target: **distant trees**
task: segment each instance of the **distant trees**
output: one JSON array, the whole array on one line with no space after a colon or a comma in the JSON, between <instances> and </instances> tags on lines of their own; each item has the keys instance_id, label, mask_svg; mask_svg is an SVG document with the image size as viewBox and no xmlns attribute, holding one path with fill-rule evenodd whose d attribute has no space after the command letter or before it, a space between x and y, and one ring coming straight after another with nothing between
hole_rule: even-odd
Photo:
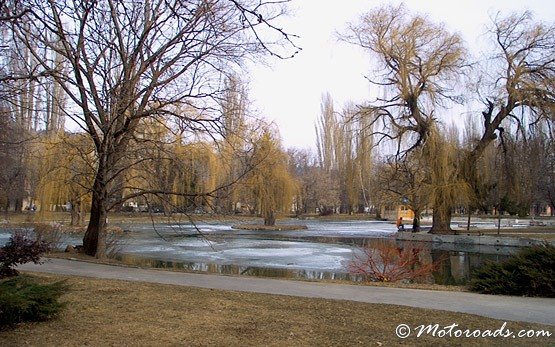
<instances>
[{"instance_id":1,"label":"distant trees","mask_svg":"<svg viewBox=\"0 0 555 347\"><path fill-rule=\"evenodd\" d=\"M340 112L335 111L332 97L328 93L322 97L321 114L316 126L318 157L317 182L324 186L317 189L326 193L317 199L317 206L321 213L325 214L333 212L338 207L341 213L363 212L369 205L369 200L372 165L373 167L372 156L373 140L371 136L372 130L372 125L366 122L368 118L362 116L355 105L348 105Z\"/></svg>"},{"instance_id":2,"label":"distant trees","mask_svg":"<svg viewBox=\"0 0 555 347\"><path fill-rule=\"evenodd\" d=\"M54 133L64 128L65 116L63 109L65 99L58 84L42 81L47 73L41 68L28 47L15 37L13 29L14 25L23 25L24 17L29 14L30 10L25 1L3 1L0 5L0 162L3 168L0 174L0 210L20 212L24 208L30 208L34 202L38 180L37 164L33 152L35 142L40 141L46 134ZM46 53L42 51L39 56L43 57Z\"/></svg>"},{"instance_id":3,"label":"distant trees","mask_svg":"<svg viewBox=\"0 0 555 347\"><path fill-rule=\"evenodd\" d=\"M264 217L267 224L273 223L277 214L295 207L298 213L354 213L394 205L405 199L417 215L426 208L434 209L433 232L449 233L453 208L526 214L531 206L538 211L549 205L555 210L554 95L555 28L550 24L534 22L530 12L492 19L492 44L483 65L471 61L461 37L420 15L411 15L403 5L381 7L370 11L349 27L341 39L365 49L376 63L376 69L368 78L379 91L374 99L363 105L348 104L338 108L329 94L322 96L321 113L316 125L317 154L299 150L284 151L274 128L251 118L247 85L236 72L246 59L268 56L289 57L296 48L289 35L273 23L283 14L286 1L183 1L175 5L163 0L127 3L109 0L71 3L29 0L1 2L0 125L0 209L17 211L37 203L42 210L70 203L73 223L83 222L85 208L90 208L91 216L84 242L86 253L103 257L106 213L132 202L166 214L197 211L235 213L247 209ZM460 136L444 120L452 105L478 101L482 102ZM66 119L81 127L82 133L64 133Z\"/></svg>"},{"instance_id":4,"label":"distant trees","mask_svg":"<svg viewBox=\"0 0 555 347\"><path fill-rule=\"evenodd\" d=\"M21 210L22 204L24 197L24 177L25 173L24 162L24 147L21 142L22 132L15 121L10 120L8 108L4 108L0 117L0 164L3 168L0 172L0 210L8 211L9 209Z\"/></svg>"},{"instance_id":5,"label":"distant trees","mask_svg":"<svg viewBox=\"0 0 555 347\"><path fill-rule=\"evenodd\" d=\"M535 144L539 150L534 154L538 155L540 167L539 172L536 173L538 180L535 190L540 193L534 195L534 202L536 211L541 210L544 204L551 207L552 215L555 215L555 146L552 145L555 143L555 128L551 127L549 128L546 127L544 131L538 133L535 139Z\"/></svg>"}]
</instances>

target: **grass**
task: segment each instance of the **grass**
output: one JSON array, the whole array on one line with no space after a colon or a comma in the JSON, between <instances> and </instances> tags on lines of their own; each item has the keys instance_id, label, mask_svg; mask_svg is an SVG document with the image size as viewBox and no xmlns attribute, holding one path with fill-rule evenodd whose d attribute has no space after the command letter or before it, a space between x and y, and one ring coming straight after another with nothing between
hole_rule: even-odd
<instances>
[{"instance_id":1,"label":"grass","mask_svg":"<svg viewBox=\"0 0 555 347\"><path fill-rule=\"evenodd\" d=\"M539 239L547 241L551 241L555 240L555 227L553 226L547 227L535 227L527 228L501 229L499 235L501 237L511 237L524 238ZM482 231L483 235L493 236L497 236L497 229L487 229Z\"/></svg>"},{"instance_id":2,"label":"grass","mask_svg":"<svg viewBox=\"0 0 555 347\"><path fill-rule=\"evenodd\" d=\"M413 336L403 340L395 336L395 328L400 324L407 324L413 328L422 324L437 324L447 326L456 323L463 329L495 330L501 327L504 322L472 315L388 305L371 304L343 301L235 292L166 285L36 274L41 280L50 282L65 279L72 289L61 299L67 303L66 308L57 319L48 322L19 324L15 330L0 332L0 346L74 346L78 345L109 346L123 345L130 346L358 346L404 345L499 346L508 344L506 338L443 338L428 336L417 338ZM547 345L555 343L555 335L550 338L534 339L510 339L512 345ZM514 332L524 329L543 329L555 333L552 326L509 322L506 327Z\"/></svg>"}]
</instances>

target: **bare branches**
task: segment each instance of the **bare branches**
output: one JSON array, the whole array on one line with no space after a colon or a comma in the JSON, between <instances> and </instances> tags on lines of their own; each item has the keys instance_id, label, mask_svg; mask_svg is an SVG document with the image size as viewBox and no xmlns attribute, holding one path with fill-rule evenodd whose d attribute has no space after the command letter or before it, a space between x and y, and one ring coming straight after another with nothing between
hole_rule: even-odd
<instances>
[{"instance_id":1,"label":"bare branches","mask_svg":"<svg viewBox=\"0 0 555 347\"><path fill-rule=\"evenodd\" d=\"M235 0L227 0L234 4L243 14L241 19L244 26L251 28L252 33L256 38L264 49L271 55L283 59L289 59L294 57L302 49L294 43L292 39L298 38L298 36L287 32L273 24L271 20L276 18L284 14L282 7L277 14L271 12L271 10L263 13L266 8L280 6L289 2L289 0L273 1L260 1L256 6L249 8L239 1ZM278 33L286 42L292 46L295 50L291 55L287 56L277 52L269 46L262 37L256 27L264 24L266 28Z\"/></svg>"},{"instance_id":2,"label":"bare branches","mask_svg":"<svg viewBox=\"0 0 555 347\"><path fill-rule=\"evenodd\" d=\"M101 237L107 211L125 195L138 197L137 192L123 192L131 186L125 184L126 177L142 179L136 172L141 167L151 169L146 163L153 162L172 145L159 138L150 142L140 140L157 135L144 130L150 127L156 128L156 121L169 125L174 125L190 136L218 138L223 127L219 113L207 111L217 109L222 92L221 84L225 77L242 67L244 60L268 55L283 58L294 56L299 49L294 43L295 36L287 33L276 24L288 1L222 0L195 1L191 0L178 1L156 0L143 2L106 0L85 2L79 1L70 2L29 0L29 5L33 10L25 14L13 27L16 38L24 44L40 68L63 89L70 99L73 119L79 120L94 144L96 170L92 187L91 223L84 241L87 253L94 254L102 242ZM165 186L161 188L144 189L141 194L179 196L194 194L201 196L207 192L178 190ZM211 192L215 187L205 190Z\"/></svg>"},{"instance_id":3,"label":"bare branches","mask_svg":"<svg viewBox=\"0 0 555 347\"><path fill-rule=\"evenodd\" d=\"M374 10L362 16L358 23L352 24L342 39L370 51L380 64L376 72L376 77L369 79L373 84L383 87L385 96L366 106L375 117L382 118L385 127L384 131L390 138L402 140L408 135L416 133L415 141L406 148L399 151L400 154L418 147L425 142L431 125L434 121L433 112L447 102L459 101L460 97L454 86L459 79L463 71L468 65L466 61L466 52L462 40L458 35L447 32L442 25L437 25L418 15L412 16L407 12L404 5L396 6L385 6Z\"/></svg>"},{"instance_id":4,"label":"bare branches","mask_svg":"<svg viewBox=\"0 0 555 347\"><path fill-rule=\"evenodd\" d=\"M534 22L530 11L503 17L498 14L493 20L491 31L495 39L496 51L492 56L492 60L497 68L497 73L489 84L484 84L491 88L483 94L489 93L485 102L486 110L482 113L484 121L484 131L482 137L470 154L469 161L474 162L482 154L489 143L497 138L495 131L501 131L504 120L512 120L517 126L518 131L524 133L524 128L526 124L534 125L543 120L553 120L553 112L555 105L555 25ZM526 114L532 115L532 119L526 122L524 118Z\"/></svg>"},{"instance_id":5,"label":"bare branches","mask_svg":"<svg viewBox=\"0 0 555 347\"><path fill-rule=\"evenodd\" d=\"M26 6L25 1L15 0L2 0L0 3L0 25L9 22L14 22L19 20L28 14L32 10Z\"/></svg>"}]
</instances>

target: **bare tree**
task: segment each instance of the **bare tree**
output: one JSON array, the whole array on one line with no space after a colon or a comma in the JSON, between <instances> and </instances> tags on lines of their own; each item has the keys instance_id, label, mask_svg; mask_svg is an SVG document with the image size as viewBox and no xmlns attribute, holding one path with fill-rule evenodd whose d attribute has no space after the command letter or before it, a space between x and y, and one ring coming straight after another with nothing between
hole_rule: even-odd
<instances>
[{"instance_id":1,"label":"bare tree","mask_svg":"<svg viewBox=\"0 0 555 347\"><path fill-rule=\"evenodd\" d=\"M105 230L107 212L122 201L145 194L175 194L175 192L159 190L138 190L128 194L118 178L137 163L129 152L129 145L142 121L149 118L172 119L173 124L189 131L215 133L219 128L219 119L210 112L223 75L237 67L246 58L267 53L288 58L296 48L289 35L273 24L275 19L282 15L285 1L213 0L194 0L174 2L156 0L141 2L108 0L87 2L30 1L31 12L24 17L26 25L17 25L14 29L44 70L61 86L70 99L71 118L76 121L91 138L94 144L97 164L92 191L92 203L90 221L83 241L86 254L103 257L105 253ZM68 68L63 70L54 58L43 59L38 50L48 49L62 57ZM184 111L188 106L200 110L193 115Z\"/></svg>"},{"instance_id":2,"label":"bare tree","mask_svg":"<svg viewBox=\"0 0 555 347\"><path fill-rule=\"evenodd\" d=\"M406 160L399 161L392 157L388 158L382 165L374 178L378 191L381 203L395 206L400 204L405 197L408 201L405 203L414 213L416 218L419 218L420 214L430 204L429 195L430 191L427 191L427 178L425 170L422 169L422 158L421 151L413 151L407 156Z\"/></svg>"},{"instance_id":3,"label":"bare tree","mask_svg":"<svg viewBox=\"0 0 555 347\"><path fill-rule=\"evenodd\" d=\"M474 187L479 186L480 173L477 165L491 144L496 143L501 146L512 137L516 136L526 141L532 130L542 123L552 127L555 102L555 27L552 23L536 23L530 11L503 17L498 14L493 20L490 30L493 40L487 63L480 71L477 91L484 104L484 110L481 114L482 131L471 144L470 149L464 153L460 172ZM506 184L516 189L516 174L507 160L504 160L504 176L508 175ZM542 175L539 171L531 175ZM508 174L512 169L513 175Z\"/></svg>"},{"instance_id":4,"label":"bare tree","mask_svg":"<svg viewBox=\"0 0 555 347\"><path fill-rule=\"evenodd\" d=\"M543 119L549 119L553 122L553 112L555 105L555 37L555 26L542 23L534 23L531 12L525 12L519 15L512 15L505 18L499 17L494 18L491 32L495 40L495 50L492 54L492 71L484 71L482 82L487 89L479 91L484 98L485 109L482 113L484 129L483 134L469 155L469 161L474 162L476 158L480 156L487 145L497 138L497 134L503 131L502 124L505 119L516 122L519 131L523 132L528 125L535 124Z\"/></svg>"},{"instance_id":5,"label":"bare tree","mask_svg":"<svg viewBox=\"0 0 555 347\"><path fill-rule=\"evenodd\" d=\"M11 117L11 113L9 108L4 102L0 102L0 164L2 168L0 171L0 210L4 210L6 213L10 210L20 211L24 197L24 181L25 169L23 160L25 149L20 142L23 133L17 123Z\"/></svg>"},{"instance_id":6,"label":"bare tree","mask_svg":"<svg viewBox=\"0 0 555 347\"><path fill-rule=\"evenodd\" d=\"M374 84L383 87L384 97L379 97L367 107L376 113L374 121L378 126L374 132L379 141L394 140L397 144L397 153L400 158L413 149L426 145L434 127L439 130L437 115L447 101L462 101L453 85L462 75L469 64L463 43L458 35L449 33L440 25L435 24L418 15L410 16L402 5L397 7L385 7L374 10L361 18L360 22L352 26L344 39L368 50L380 61L382 69L377 79L370 79ZM476 186L476 164L490 143L503 133L511 122L516 123L516 129L523 134L528 126L544 120L553 119L555 67L555 26L534 22L530 13L526 12L521 15L513 15L506 18L494 17L492 32L495 39L495 50L491 53L488 67L480 73L478 95L484 99L485 109L482 113L483 128L478 139L456 158L443 164L454 166L450 171ZM434 222L432 232L449 234L452 204L442 203L434 207ZM434 153L430 152L429 163L435 164ZM437 171L431 177L444 175ZM434 164L437 169L446 169Z\"/></svg>"},{"instance_id":7,"label":"bare tree","mask_svg":"<svg viewBox=\"0 0 555 347\"><path fill-rule=\"evenodd\" d=\"M0 23L12 22L21 19L24 15L30 11L30 7L27 7L24 0L0 0Z\"/></svg>"},{"instance_id":8,"label":"bare tree","mask_svg":"<svg viewBox=\"0 0 555 347\"><path fill-rule=\"evenodd\" d=\"M382 88L383 95L366 105L367 114L374 117L372 123L376 124L373 134L378 137L377 144L385 140L394 140L398 143L397 154L402 154L424 143L435 121L438 108L452 101L461 102L460 91L455 90L455 83L459 80L462 69L467 66L466 53L462 39L459 35L450 33L441 25L436 24L419 15L410 16L404 5L377 8L362 16L357 23L351 24L346 34L341 37L345 41L359 46L368 51L377 59L378 67L374 77L368 77L369 82Z\"/></svg>"}]
</instances>

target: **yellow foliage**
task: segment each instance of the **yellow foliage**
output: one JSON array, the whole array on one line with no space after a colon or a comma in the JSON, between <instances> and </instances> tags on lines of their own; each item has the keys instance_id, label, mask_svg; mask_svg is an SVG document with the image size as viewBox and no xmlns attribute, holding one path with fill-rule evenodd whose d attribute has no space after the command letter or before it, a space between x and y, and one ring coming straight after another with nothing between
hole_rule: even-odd
<instances>
[{"instance_id":1,"label":"yellow foliage","mask_svg":"<svg viewBox=\"0 0 555 347\"><path fill-rule=\"evenodd\" d=\"M428 164L429 176L429 180L426 186L426 190L429 194L431 206L435 209L448 209L458 204L463 205L467 205L472 194L472 190L467 180L460 177L457 170L458 166L457 159L459 151L455 143L447 140L440 135L437 127L432 126L428 139L423 149L423 154Z\"/></svg>"},{"instance_id":2,"label":"yellow foliage","mask_svg":"<svg viewBox=\"0 0 555 347\"><path fill-rule=\"evenodd\" d=\"M37 198L41 206L41 212L50 209L56 205L64 205L68 202L83 204L90 203L90 189L94 177L95 159L93 145L88 136L82 134L60 133L40 137L32 146L32 152L31 159L37 166L38 179Z\"/></svg>"},{"instance_id":3,"label":"yellow foliage","mask_svg":"<svg viewBox=\"0 0 555 347\"><path fill-rule=\"evenodd\" d=\"M253 158L254 169L248 177L247 184L251 191L256 202L259 211L263 216L269 212L288 212L291 208L293 199L298 192L299 184L289 171L287 163L287 157L280 147L279 141L272 137L267 129L261 135L255 146L255 152Z\"/></svg>"}]
</instances>

